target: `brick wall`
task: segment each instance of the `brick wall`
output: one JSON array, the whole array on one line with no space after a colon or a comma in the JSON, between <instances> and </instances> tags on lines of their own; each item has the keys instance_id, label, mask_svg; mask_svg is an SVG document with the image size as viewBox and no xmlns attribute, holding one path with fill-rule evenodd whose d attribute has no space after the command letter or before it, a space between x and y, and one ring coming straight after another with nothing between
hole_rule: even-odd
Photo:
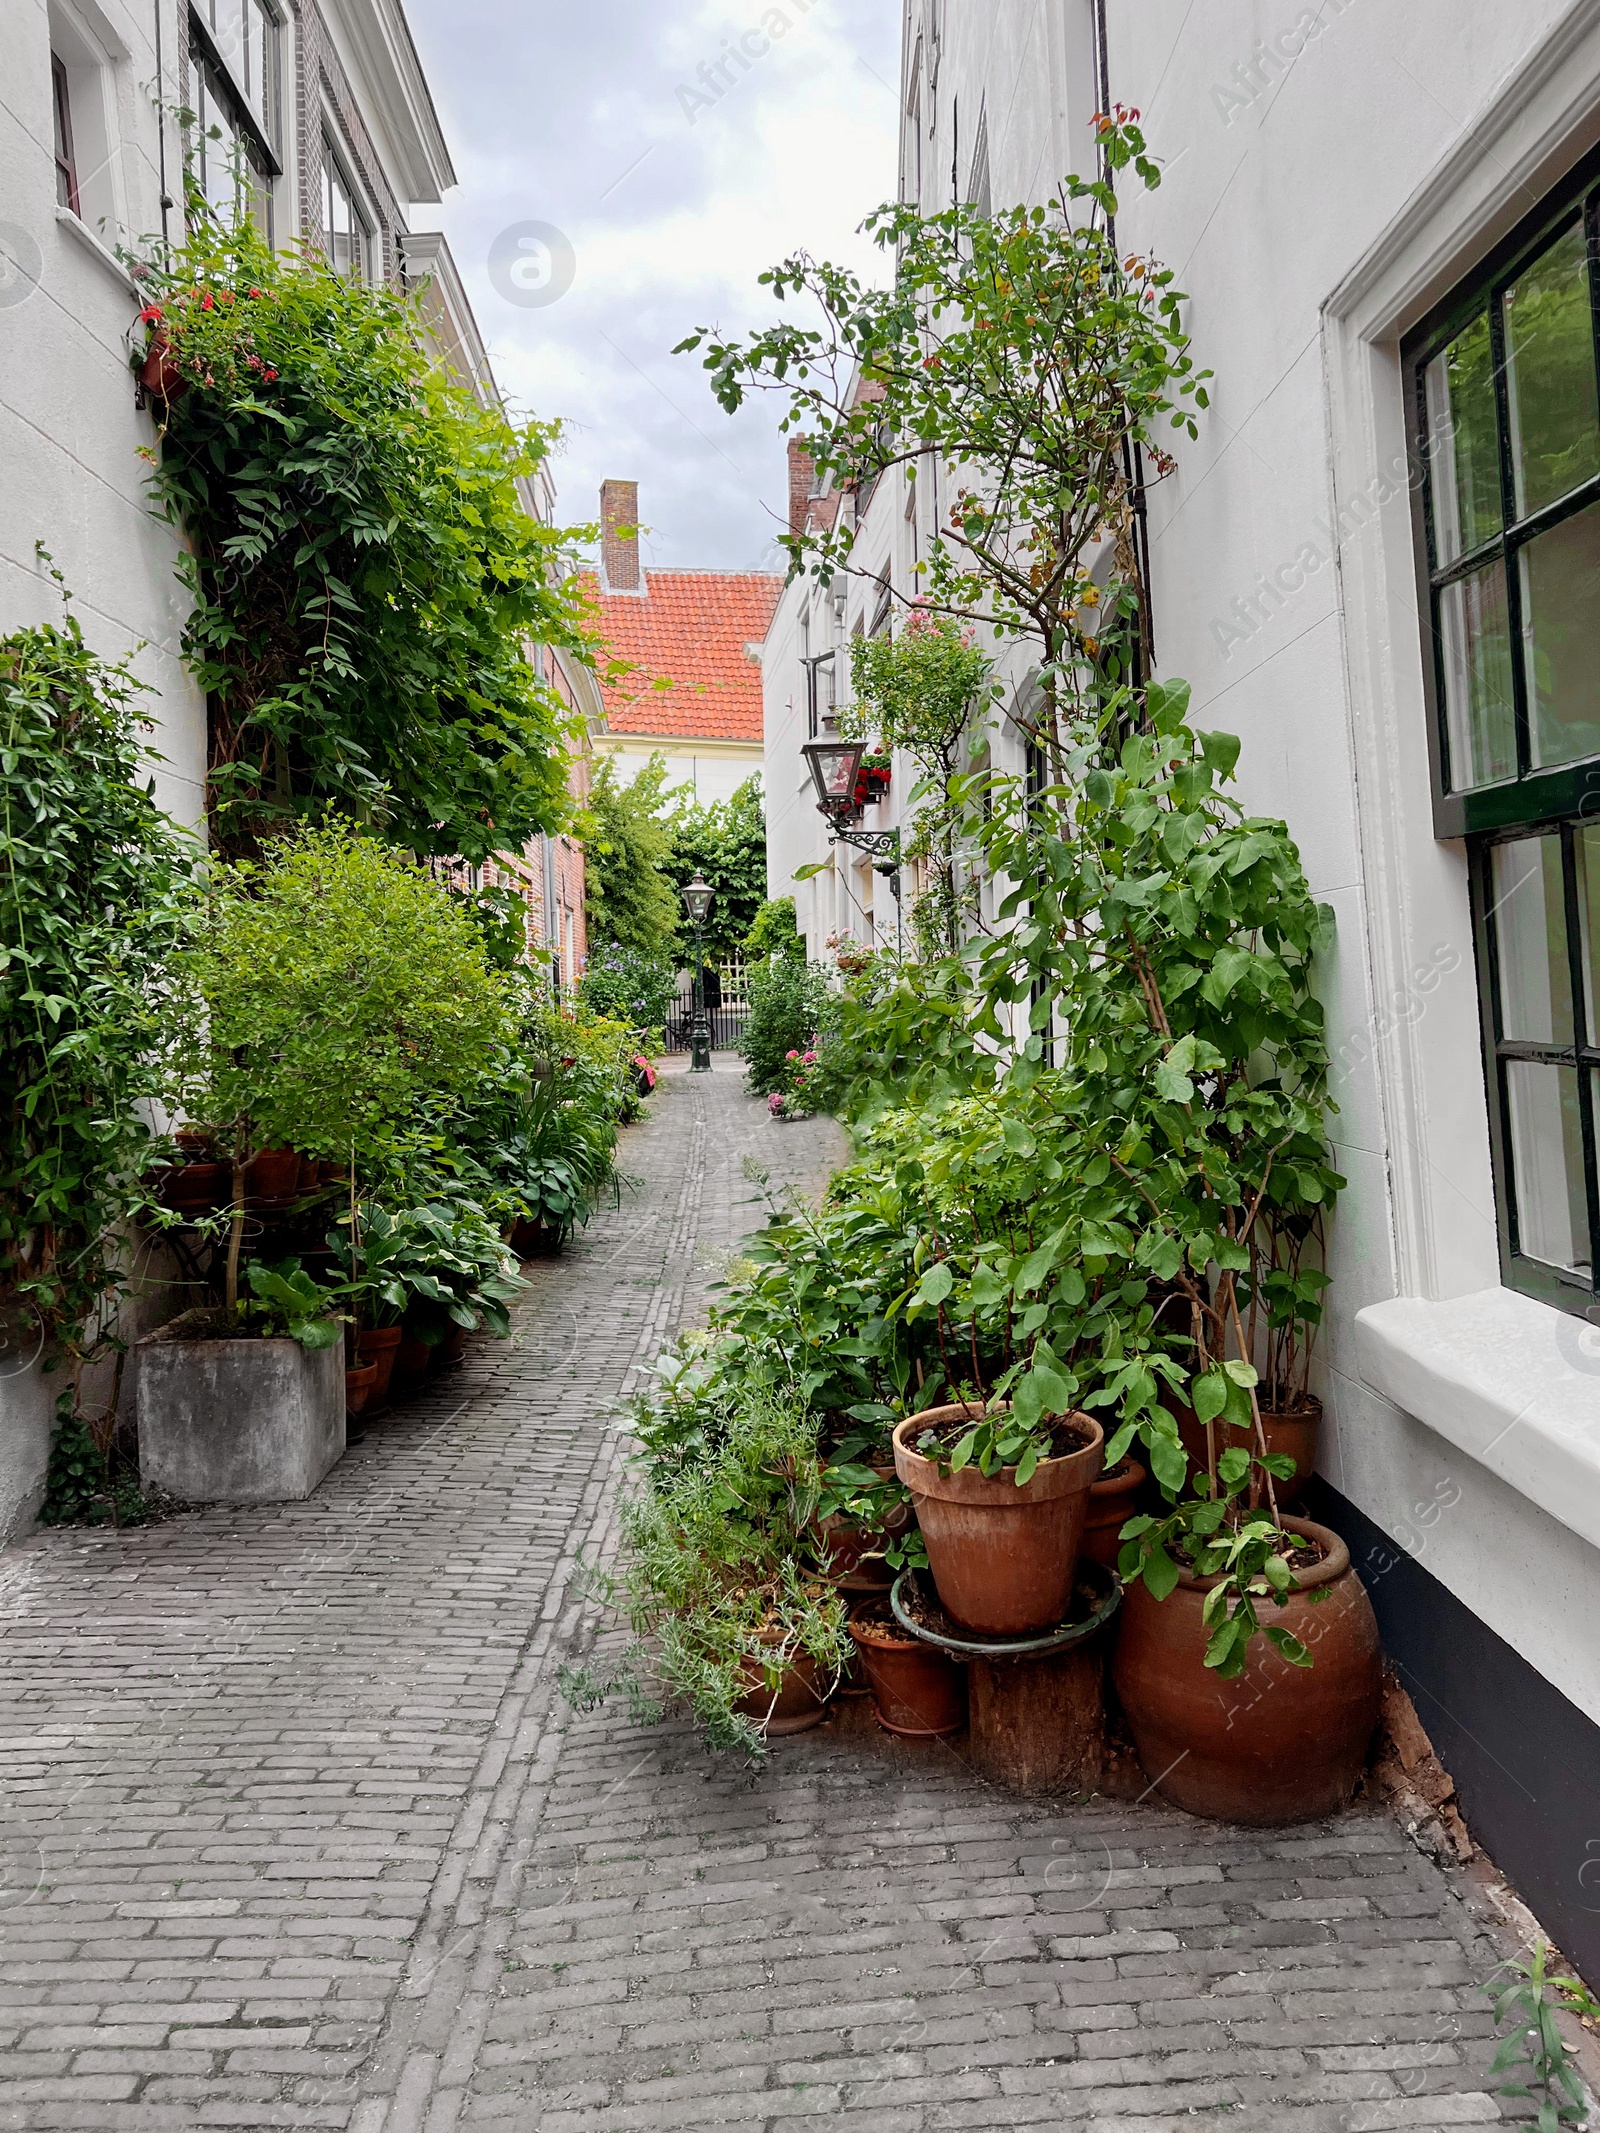
<instances>
[{"instance_id":1,"label":"brick wall","mask_svg":"<svg viewBox=\"0 0 1600 2133\"><path fill-rule=\"evenodd\" d=\"M296 130L300 178L301 238L308 244L321 246L324 238L321 216L321 182L324 130L330 133L362 195L364 208L376 211L375 254L383 279L398 287L401 279L401 234L404 229L404 214L387 181L348 80L315 0L299 0L297 11L298 32L292 118Z\"/></svg>"}]
</instances>

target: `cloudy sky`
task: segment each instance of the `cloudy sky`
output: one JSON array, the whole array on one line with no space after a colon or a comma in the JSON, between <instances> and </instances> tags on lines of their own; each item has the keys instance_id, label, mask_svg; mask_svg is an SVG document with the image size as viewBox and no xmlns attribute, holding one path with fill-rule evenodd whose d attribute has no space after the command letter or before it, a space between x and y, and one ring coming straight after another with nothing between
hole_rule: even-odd
<instances>
[{"instance_id":1,"label":"cloudy sky","mask_svg":"<svg viewBox=\"0 0 1600 2133\"><path fill-rule=\"evenodd\" d=\"M731 420L715 405L696 357L672 357L671 346L699 324L744 328L776 313L756 275L797 246L876 271L874 251L855 232L864 212L894 192L898 4L890 0L588 0L408 0L408 11L460 180L441 208L415 215L446 230L504 393L520 407L570 424L557 475L563 520L595 518L599 481L608 476L639 479L647 561L659 566L768 567L786 488L777 402L766 399ZM570 243L571 286L556 301L542 301L564 276L559 237ZM725 56L739 42L758 54L743 72Z\"/></svg>"}]
</instances>

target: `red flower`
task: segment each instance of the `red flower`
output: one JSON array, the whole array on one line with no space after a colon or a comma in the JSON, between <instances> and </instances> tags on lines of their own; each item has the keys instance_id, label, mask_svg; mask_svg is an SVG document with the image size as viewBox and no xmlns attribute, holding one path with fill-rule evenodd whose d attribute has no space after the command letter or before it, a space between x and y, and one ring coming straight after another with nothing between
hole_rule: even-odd
<instances>
[{"instance_id":1,"label":"red flower","mask_svg":"<svg viewBox=\"0 0 1600 2133\"><path fill-rule=\"evenodd\" d=\"M251 298L259 298L261 294L259 289L253 287L249 289L248 294Z\"/></svg>"},{"instance_id":2,"label":"red flower","mask_svg":"<svg viewBox=\"0 0 1600 2133\"><path fill-rule=\"evenodd\" d=\"M201 306L203 309L210 310L214 308L214 300L210 294L206 293L201 298Z\"/></svg>"},{"instance_id":3,"label":"red flower","mask_svg":"<svg viewBox=\"0 0 1600 2133\"><path fill-rule=\"evenodd\" d=\"M270 381L275 380L278 376L278 372L273 368L266 368L263 373L264 378Z\"/></svg>"},{"instance_id":4,"label":"red flower","mask_svg":"<svg viewBox=\"0 0 1600 2133\"><path fill-rule=\"evenodd\" d=\"M160 320L163 315L161 307L156 304L147 304L139 315L140 323L149 323Z\"/></svg>"}]
</instances>

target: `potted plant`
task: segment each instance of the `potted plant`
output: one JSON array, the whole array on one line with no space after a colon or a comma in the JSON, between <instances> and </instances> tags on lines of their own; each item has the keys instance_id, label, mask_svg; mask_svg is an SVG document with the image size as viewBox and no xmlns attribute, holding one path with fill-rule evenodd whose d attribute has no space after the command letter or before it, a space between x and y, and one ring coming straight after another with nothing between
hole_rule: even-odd
<instances>
[{"instance_id":1,"label":"potted plant","mask_svg":"<svg viewBox=\"0 0 1600 2133\"><path fill-rule=\"evenodd\" d=\"M331 1313L332 1296L293 1260L275 1268L252 1264L238 1308L189 1310L136 1344L134 1378L142 1485L186 1502L258 1503L300 1500L310 1495L345 1449L345 1409L341 1322Z\"/></svg>"},{"instance_id":2,"label":"potted plant","mask_svg":"<svg viewBox=\"0 0 1600 2133\"><path fill-rule=\"evenodd\" d=\"M510 1254L481 1210L466 1203L429 1202L393 1212L375 1200L356 1200L325 1240L343 1277L340 1295L348 1299L355 1314L357 1358L378 1368L370 1404L377 1408L388 1398L397 1370L419 1376L452 1328L509 1334L507 1308L525 1289Z\"/></svg>"},{"instance_id":3,"label":"potted plant","mask_svg":"<svg viewBox=\"0 0 1600 2133\"><path fill-rule=\"evenodd\" d=\"M621 1689L639 1709L661 1710L650 1685L658 1682L667 1702L688 1708L710 1746L761 1756L768 1739L818 1724L852 1651L841 1596L815 1565L815 1521L821 1486L815 1423L792 1391L751 1381L719 1408L714 1438L671 1446L659 1440L622 1508L622 1554L617 1571L596 1578L597 1590L628 1619L635 1641L610 1667L568 1667L560 1678L569 1701L588 1706Z\"/></svg>"},{"instance_id":4,"label":"potted plant","mask_svg":"<svg viewBox=\"0 0 1600 2133\"><path fill-rule=\"evenodd\" d=\"M888 1732L907 1738L943 1738L962 1729L967 1720L964 1669L951 1655L901 1629L885 1599L865 1602L852 1616L848 1631L859 1653L873 1699L877 1722Z\"/></svg>"},{"instance_id":5,"label":"potted plant","mask_svg":"<svg viewBox=\"0 0 1600 2133\"><path fill-rule=\"evenodd\" d=\"M981 1634L1024 1635L1053 1628L1067 1616L1091 1486L1103 1463L1104 1439L1100 1424L1083 1412L1021 1414L1007 1401L988 1406L981 1398L923 1411L898 1424L893 1439L897 1472L911 1494L940 1602L954 1623Z\"/></svg>"}]
</instances>

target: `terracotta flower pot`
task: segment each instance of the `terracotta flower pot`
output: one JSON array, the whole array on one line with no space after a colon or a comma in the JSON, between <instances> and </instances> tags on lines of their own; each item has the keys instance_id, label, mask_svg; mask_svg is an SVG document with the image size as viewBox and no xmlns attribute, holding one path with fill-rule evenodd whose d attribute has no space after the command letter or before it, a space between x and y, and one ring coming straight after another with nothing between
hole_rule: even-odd
<instances>
[{"instance_id":1,"label":"terracotta flower pot","mask_svg":"<svg viewBox=\"0 0 1600 2133\"><path fill-rule=\"evenodd\" d=\"M356 1336L356 1352L361 1363L375 1365L378 1375L368 1396L368 1405L374 1408L381 1407L387 1399L397 1351L403 1336L403 1328L395 1327L362 1329Z\"/></svg>"},{"instance_id":2,"label":"terracotta flower pot","mask_svg":"<svg viewBox=\"0 0 1600 2133\"><path fill-rule=\"evenodd\" d=\"M308 1155L301 1155L299 1159L299 1172L296 1189L303 1194L316 1189L319 1179L319 1165L317 1159Z\"/></svg>"},{"instance_id":3,"label":"terracotta flower pot","mask_svg":"<svg viewBox=\"0 0 1600 2133\"><path fill-rule=\"evenodd\" d=\"M917 1639L875 1611L852 1620L848 1626L869 1680L878 1723L888 1732L907 1738L939 1738L960 1730L966 1722L966 1690L963 1668L946 1653Z\"/></svg>"},{"instance_id":4,"label":"terracotta flower pot","mask_svg":"<svg viewBox=\"0 0 1600 2133\"><path fill-rule=\"evenodd\" d=\"M1293 1478L1275 1483L1279 1504L1298 1497L1314 1472L1323 1411L1321 1400L1309 1395L1302 1404L1291 1410L1262 1407L1261 1416L1268 1454L1289 1456L1296 1463ZM1190 1406L1169 1395L1167 1403L1178 1421L1179 1436L1193 1466L1203 1475L1207 1469L1206 1428ZM1220 1421L1213 1425L1218 1455L1230 1446L1253 1447L1253 1433L1223 1425Z\"/></svg>"},{"instance_id":5,"label":"terracotta flower pot","mask_svg":"<svg viewBox=\"0 0 1600 2133\"><path fill-rule=\"evenodd\" d=\"M912 1493L940 1603L957 1626L989 1635L1024 1635L1054 1628L1067 1614L1092 1483L1103 1464L1103 1435L1098 1423L1082 1413L1070 1417L1085 1440L1078 1451L1042 1461L1029 1481L1019 1488L1010 1469L987 1479L972 1466L947 1476L911 1447L924 1430L966 1419L972 1410L950 1405L909 1417L896 1427L893 1438L897 1471Z\"/></svg>"},{"instance_id":6,"label":"terracotta flower pot","mask_svg":"<svg viewBox=\"0 0 1600 2133\"><path fill-rule=\"evenodd\" d=\"M158 1183L158 1195L163 1205L179 1213L198 1213L209 1212L227 1203L232 1198L233 1176L231 1163L193 1162L168 1168Z\"/></svg>"},{"instance_id":7,"label":"terracotta flower pot","mask_svg":"<svg viewBox=\"0 0 1600 2133\"><path fill-rule=\"evenodd\" d=\"M286 1199L294 1196L299 1190L302 1165L302 1158L297 1150L276 1148L259 1150L249 1166L248 1189L256 1196L268 1199Z\"/></svg>"},{"instance_id":8,"label":"terracotta flower pot","mask_svg":"<svg viewBox=\"0 0 1600 2133\"><path fill-rule=\"evenodd\" d=\"M170 344L158 334L150 343L144 362L139 372L139 381L148 395L172 406L188 391L188 382L181 374L173 357Z\"/></svg>"},{"instance_id":9,"label":"terracotta flower pot","mask_svg":"<svg viewBox=\"0 0 1600 2133\"><path fill-rule=\"evenodd\" d=\"M376 1360L345 1369L346 1406L347 1414L358 1415L363 1412L377 1387L381 1368Z\"/></svg>"},{"instance_id":10,"label":"terracotta flower pot","mask_svg":"<svg viewBox=\"0 0 1600 2133\"><path fill-rule=\"evenodd\" d=\"M784 1670L777 1687L776 1700L759 1667L747 1661L744 1672L751 1683L751 1692L734 1707L742 1714L755 1720L768 1737L780 1737L806 1730L822 1722L828 1711L828 1700L818 1684L816 1662L804 1653Z\"/></svg>"},{"instance_id":11,"label":"terracotta flower pot","mask_svg":"<svg viewBox=\"0 0 1600 2133\"><path fill-rule=\"evenodd\" d=\"M1380 1707L1382 1668L1378 1631L1370 1601L1337 1534L1305 1520L1286 1516L1284 1527L1320 1542L1324 1559L1295 1574L1296 1589L1284 1606L1262 1605L1261 1619L1298 1637L1313 1654L1310 1669L1293 1666L1262 1637L1253 1642L1242 1673L1225 1681L1202 1664L1209 1633L1201 1618L1205 1594L1216 1581L1184 1573L1172 1595L1158 1603L1140 1581L1126 1590L1112 1676L1144 1770L1165 1798L1191 1813L1249 1825L1275 1826L1325 1817L1345 1807L1361 1774Z\"/></svg>"},{"instance_id":12,"label":"terracotta flower pot","mask_svg":"<svg viewBox=\"0 0 1600 2133\"><path fill-rule=\"evenodd\" d=\"M1114 1570L1120 1551L1120 1528L1136 1512L1138 1493L1147 1478L1143 1464L1129 1454L1092 1484L1080 1553Z\"/></svg>"}]
</instances>

